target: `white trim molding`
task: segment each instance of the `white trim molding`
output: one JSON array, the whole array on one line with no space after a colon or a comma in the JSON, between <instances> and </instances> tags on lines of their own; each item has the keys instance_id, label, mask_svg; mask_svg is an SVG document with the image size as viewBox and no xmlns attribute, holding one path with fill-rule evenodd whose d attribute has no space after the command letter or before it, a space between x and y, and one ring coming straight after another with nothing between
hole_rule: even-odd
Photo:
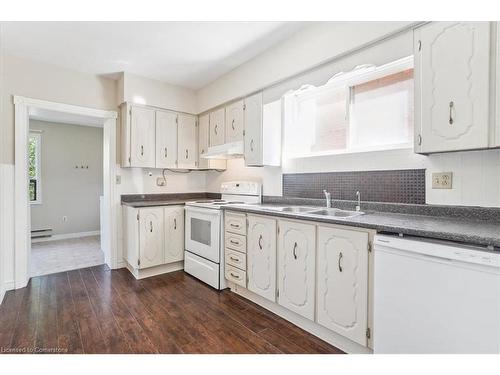
<instances>
[{"instance_id":1,"label":"white trim molding","mask_svg":"<svg viewBox=\"0 0 500 375\"><path fill-rule=\"evenodd\" d=\"M118 206L115 177L116 173L116 130L117 112L90 108L18 96L14 96L15 114L15 194L14 198L15 204L14 216L15 260L15 288L21 288L26 286L29 280L29 264L31 244L30 233L30 215L28 189L28 159L27 152L30 114L37 113L44 113L50 119L51 114L69 114L83 122L98 123L102 124L104 130L103 161L104 208L103 223L105 241L101 241L106 262L110 268L116 268L118 263L117 225Z\"/></svg>"},{"instance_id":2,"label":"white trim molding","mask_svg":"<svg viewBox=\"0 0 500 375\"><path fill-rule=\"evenodd\" d=\"M73 233L61 234L57 235L53 235L45 237L33 238L31 239L31 243L35 243L46 242L62 240L69 239L80 238L100 235L100 231L98 230L96 231L92 231Z\"/></svg>"}]
</instances>

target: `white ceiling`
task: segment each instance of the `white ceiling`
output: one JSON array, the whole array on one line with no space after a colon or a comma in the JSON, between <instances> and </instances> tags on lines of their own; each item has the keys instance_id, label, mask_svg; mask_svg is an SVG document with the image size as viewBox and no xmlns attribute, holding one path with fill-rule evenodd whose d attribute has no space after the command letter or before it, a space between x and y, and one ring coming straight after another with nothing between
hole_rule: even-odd
<instances>
[{"instance_id":1,"label":"white ceiling","mask_svg":"<svg viewBox=\"0 0 500 375\"><path fill-rule=\"evenodd\" d=\"M198 89L245 62L304 27L306 23L296 22L3 22L4 51L14 55L83 72L116 77L116 73L124 71L192 89Z\"/></svg>"}]
</instances>

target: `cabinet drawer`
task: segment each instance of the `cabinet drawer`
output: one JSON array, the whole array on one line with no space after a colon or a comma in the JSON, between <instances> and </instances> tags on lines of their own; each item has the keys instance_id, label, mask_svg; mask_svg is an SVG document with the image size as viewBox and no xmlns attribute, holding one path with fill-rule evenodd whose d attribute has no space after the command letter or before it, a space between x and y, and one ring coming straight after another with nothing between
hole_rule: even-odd
<instances>
[{"instance_id":1,"label":"cabinet drawer","mask_svg":"<svg viewBox=\"0 0 500 375\"><path fill-rule=\"evenodd\" d=\"M246 254L244 254L234 250L226 248L225 251L225 259L226 265L230 265L238 268L242 270L246 271Z\"/></svg>"},{"instance_id":2,"label":"cabinet drawer","mask_svg":"<svg viewBox=\"0 0 500 375\"><path fill-rule=\"evenodd\" d=\"M230 281L236 284L246 288L246 272L239 269L235 267L229 266L231 265L226 265L225 268L225 278Z\"/></svg>"},{"instance_id":3,"label":"cabinet drawer","mask_svg":"<svg viewBox=\"0 0 500 375\"><path fill-rule=\"evenodd\" d=\"M239 251L239 252L246 253L246 236L237 234L234 234L226 231L225 234L225 247L228 248Z\"/></svg>"},{"instance_id":4,"label":"cabinet drawer","mask_svg":"<svg viewBox=\"0 0 500 375\"><path fill-rule=\"evenodd\" d=\"M226 213L225 216L225 231L237 234L246 235L246 214Z\"/></svg>"}]
</instances>

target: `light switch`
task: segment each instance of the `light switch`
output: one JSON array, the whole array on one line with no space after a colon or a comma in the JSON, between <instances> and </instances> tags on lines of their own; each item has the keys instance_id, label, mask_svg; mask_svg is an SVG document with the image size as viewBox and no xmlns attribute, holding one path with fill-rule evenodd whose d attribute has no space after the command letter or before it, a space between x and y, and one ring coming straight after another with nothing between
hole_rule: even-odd
<instances>
[{"instance_id":1,"label":"light switch","mask_svg":"<svg viewBox=\"0 0 500 375\"><path fill-rule=\"evenodd\" d=\"M440 173L432 173L432 189L452 189L452 179L453 173L451 172L442 172Z\"/></svg>"}]
</instances>

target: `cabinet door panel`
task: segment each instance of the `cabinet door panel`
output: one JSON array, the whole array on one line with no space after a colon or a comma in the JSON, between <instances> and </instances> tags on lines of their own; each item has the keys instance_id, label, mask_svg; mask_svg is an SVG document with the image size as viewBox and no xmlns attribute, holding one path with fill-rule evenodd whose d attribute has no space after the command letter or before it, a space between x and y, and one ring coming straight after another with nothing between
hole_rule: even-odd
<instances>
[{"instance_id":1,"label":"cabinet door panel","mask_svg":"<svg viewBox=\"0 0 500 375\"><path fill-rule=\"evenodd\" d=\"M325 227L318 227L317 298L317 322L322 325L362 345L367 345L366 330L368 322L368 233Z\"/></svg>"},{"instance_id":2,"label":"cabinet door panel","mask_svg":"<svg viewBox=\"0 0 500 375\"><path fill-rule=\"evenodd\" d=\"M490 26L487 22L436 22L416 30L415 38L416 122L416 152L432 152L462 150L488 147L489 137L489 104Z\"/></svg>"},{"instance_id":3,"label":"cabinet door panel","mask_svg":"<svg viewBox=\"0 0 500 375\"><path fill-rule=\"evenodd\" d=\"M263 108L262 103L262 93L259 93L245 99L244 124L245 133L244 138L244 148L245 164L249 166L259 166L263 164L262 143Z\"/></svg>"},{"instance_id":4,"label":"cabinet door panel","mask_svg":"<svg viewBox=\"0 0 500 375\"><path fill-rule=\"evenodd\" d=\"M155 266L163 263L164 257L163 246L164 248L163 208L159 207L141 209L139 213L140 217L139 221L140 229L139 231L140 235L140 264L139 268L145 268Z\"/></svg>"},{"instance_id":5,"label":"cabinet door panel","mask_svg":"<svg viewBox=\"0 0 500 375\"><path fill-rule=\"evenodd\" d=\"M314 320L315 282L315 225L284 221L279 221L278 252L278 286L279 292L278 303L283 306L309 319Z\"/></svg>"},{"instance_id":6,"label":"cabinet door panel","mask_svg":"<svg viewBox=\"0 0 500 375\"><path fill-rule=\"evenodd\" d=\"M247 256L247 265L248 289L275 303L276 297L276 220L272 219L249 215L248 217Z\"/></svg>"},{"instance_id":7,"label":"cabinet door panel","mask_svg":"<svg viewBox=\"0 0 500 375\"><path fill-rule=\"evenodd\" d=\"M156 111L156 168L175 168L177 159L177 144L178 140L177 127L177 114L168 112Z\"/></svg>"},{"instance_id":8,"label":"cabinet door panel","mask_svg":"<svg viewBox=\"0 0 500 375\"><path fill-rule=\"evenodd\" d=\"M222 170L227 168L226 160L209 159L205 159L202 157L207 151L209 147L209 115L207 114L199 117L198 132L199 133L198 140L198 151L199 155L198 168L201 169L218 169Z\"/></svg>"},{"instance_id":9,"label":"cabinet door panel","mask_svg":"<svg viewBox=\"0 0 500 375\"><path fill-rule=\"evenodd\" d=\"M155 168L155 110L146 108L132 106L131 111L131 167L144 167Z\"/></svg>"},{"instance_id":10,"label":"cabinet door panel","mask_svg":"<svg viewBox=\"0 0 500 375\"><path fill-rule=\"evenodd\" d=\"M226 107L225 112L226 119L225 124L226 124L225 131L225 143L237 142L238 141L243 141L243 128L244 124L243 105L243 101L239 101L230 105Z\"/></svg>"},{"instance_id":11,"label":"cabinet door panel","mask_svg":"<svg viewBox=\"0 0 500 375\"><path fill-rule=\"evenodd\" d=\"M196 168L197 164L197 140L196 117L191 115L179 114L178 119L178 168Z\"/></svg>"},{"instance_id":12,"label":"cabinet door panel","mask_svg":"<svg viewBox=\"0 0 500 375\"><path fill-rule=\"evenodd\" d=\"M173 207L168 207L164 208L165 226L165 263L169 263L183 260L184 256L184 207L180 206Z\"/></svg>"},{"instance_id":13,"label":"cabinet door panel","mask_svg":"<svg viewBox=\"0 0 500 375\"><path fill-rule=\"evenodd\" d=\"M221 109L214 111L210 113L210 133L209 138L210 146L220 145L225 143L225 109L221 107Z\"/></svg>"}]
</instances>

